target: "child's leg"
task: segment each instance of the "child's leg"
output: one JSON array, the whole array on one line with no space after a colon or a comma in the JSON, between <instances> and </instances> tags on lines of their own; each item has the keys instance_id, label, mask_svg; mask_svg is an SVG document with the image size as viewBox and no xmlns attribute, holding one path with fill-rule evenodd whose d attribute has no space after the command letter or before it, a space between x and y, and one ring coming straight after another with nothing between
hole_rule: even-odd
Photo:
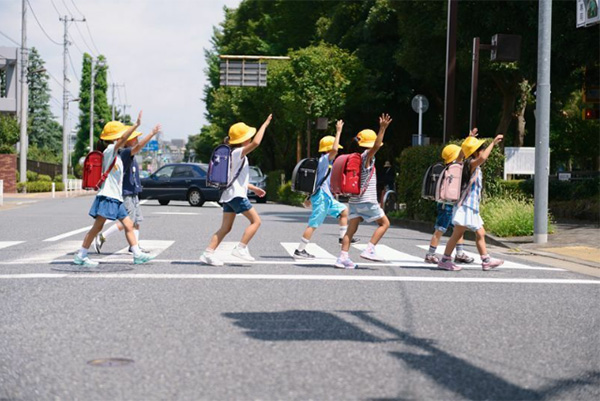
<instances>
[{"instance_id":1,"label":"child's leg","mask_svg":"<svg viewBox=\"0 0 600 401\"><path fill-rule=\"evenodd\" d=\"M114 225L111 226L101 234L104 238L105 240L109 237L115 233L119 231L123 231L124 228L120 221L116 221Z\"/></svg>"},{"instance_id":2,"label":"child's leg","mask_svg":"<svg viewBox=\"0 0 600 401\"><path fill-rule=\"evenodd\" d=\"M455 225L452 236L449 239L444 252L444 257L450 258L453 251L459 239L463 237L465 230L466 232L466 228L465 226Z\"/></svg>"},{"instance_id":3,"label":"child's leg","mask_svg":"<svg viewBox=\"0 0 600 401\"><path fill-rule=\"evenodd\" d=\"M485 239L485 229L482 227L477 230L476 231L476 245L480 255L483 255L481 256L487 255L487 251Z\"/></svg>"},{"instance_id":4,"label":"child's leg","mask_svg":"<svg viewBox=\"0 0 600 401\"><path fill-rule=\"evenodd\" d=\"M256 233L259 228L261 224L261 220L260 217L254 208L241 213L249 220L250 224L245 230L240 243L243 246L247 246L247 245Z\"/></svg>"},{"instance_id":5,"label":"child's leg","mask_svg":"<svg viewBox=\"0 0 600 401\"><path fill-rule=\"evenodd\" d=\"M349 221L348 228L344 237L342 241L342 249L341 247L342 252L346 252L346 254L349 250L350 244L354 234L355 234L358 228L360 222L362 218L361 217L357 217L355 218L354 218Z\"/></svg>"},{"instance_id":6,"label":"child's leg","mask_svg":"<svg viewBox=\"0 0 600 401\"><path fill-rule=\"evenodd\" d=\"M132 249L133 251L133 247L137 246L137 241L134 232L134 228L132 220L131 220L128 216L121 220L121 222L125 231L125 235L128 243Z\"/></svg>"},{"instance_id":7,"label":"child's leg","mask_svg":"<svg viewBox=\"0 0 600 401\"><path fill-rule=\"evenodd\" d=\"M223 214L222 223L220 228L212 237L209 245L207 248L208 251L214 251L219 245L227 234L231 231L234 221L236 217L236 213L224 212Z\"/></svg>"},{"instance_id":8,"label":"child's leg","mask_svg":"<svg viewBox=\"0 0 600 401\"><path fill-rule=\"evenodd\" d=\"M349 212L347 207L340 213L339 218L339 238L342 239L345 235L348 228L348 216Z\"/></svg>"},{"instance_id":9,"label":"child's leg","mask_svg":"<svg viewBox=\"0 0 600 401\"><path fill-rule=\"evenodd\" d=\"M383 217L375 221L378 225L377 229L376 229L371 238L370 243L374 246L379 242L390 226L390 224L389 220L387 216L383 216Z\"/></svg>"},{"instance_id":10,"label":"child's leg","mask_svg":"<svg viewBox=\"0 0 600 401\"><path fill-rule=\"evenodd\" d=\"M430 243L430 251L431 253L431 248L433 248L433 253L435 253L435 251L437 248L437 247L439 244L440 239L444 233L443 232L439 230L435 230L434 234L432 236Z\"/></svg>"},{"instance_id":11,"label":"child's leg","mask_svg":"<svg viewBox=\"0 0 600 401\"><path fill-rule=\"evenodd\" d=\"M82 248L89 249L93 241L96 236L102 229L107 219L101 216L97 216L92 227L85 236L82 244Z\"/></svg>"}]
</instances>

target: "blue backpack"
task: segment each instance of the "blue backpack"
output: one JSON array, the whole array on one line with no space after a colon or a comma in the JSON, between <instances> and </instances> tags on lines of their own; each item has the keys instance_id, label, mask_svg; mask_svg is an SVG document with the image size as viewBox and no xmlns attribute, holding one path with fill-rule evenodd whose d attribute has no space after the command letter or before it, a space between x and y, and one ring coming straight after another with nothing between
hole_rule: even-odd
<instances>
[{"instance_id":1,"label":"blue backpack","mask_svg":"<svg viewBox=\"0 0 600 401\"><path fill-rule=\"evenodd\" d=\"M239 169L231 181L229 178L232 162L232 150L228 145L223 144L216 147L213 151L209 164L208 171L207 184L208 186L224 190L230 187L238 177L244 167L246 159L244 159Z\"/></svg>"}]
</instances>

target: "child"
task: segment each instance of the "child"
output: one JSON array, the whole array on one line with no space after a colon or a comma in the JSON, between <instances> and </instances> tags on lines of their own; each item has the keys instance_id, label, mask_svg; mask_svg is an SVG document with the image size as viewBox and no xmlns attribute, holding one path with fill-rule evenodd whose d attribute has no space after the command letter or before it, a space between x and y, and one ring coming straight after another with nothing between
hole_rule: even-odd
<instances>
[{"instance_id":1,"label":"child","mask_svg":"<svg viewBox=\"0 0 600 401\"><path fill-rule=\"evenodd\" d=\"M136 240L139 244L139 234L140 224L143 220L141 209L138 196L142 189L139 173L139 167L135 155L159 132L161 128L160 124L155 126L152 132L140 141L137 140L142 133L135 131L129 136L124 148L118 152L123 164L123 193L124 205L131 220L133 221ZM108 237L115 233L124 229L123 225L118 221L104 232L95 237L94 242L94 247L97 253L100 253L102 247ZM128 252L133 252L130 247ZM140 250L144 251L140 245Z\"/></svg>"},{"instance_id":2,"label":"child","mask_svg":"<svg viewBox=\"0 0 600 401\"><path fill-rule=\"evenodd\" d=\"M260 217L247 198L247 190L251 190L260 197L264 197L266 193L261 189L249 184L249 166L247 156L260 145L266 130L273 116L269 115L257 133L256 128L250 127L243 123L236 123L229 128L229 143L233 149L231 156L232 162L230 177L234 177L239 170L239 175L227 189L222 194L220 200L223 204L223 215L221 227L212 237L209 245L200 257L200 261L204 264L215 266L222 266L223 262L214 256L214 252L226 235L230 232L237 214L242 214L249 220L250 224L246 229L239 244L232 250L232 255L247 261L254 261L248 250L247 245L257 231L261 224Z\"/></svg>"},{"instance_id":3,"label":"child","mask_svg":"<svg viewBox=\"0 0 600 401\"><path fill-rule=\"evenodd\" d=\"M449 204L437 203L437 217L435 225L435 231L431 239L429 249L425 257L425 262L438 265L439 260L435 253L441 237L442 237L449 227L453 228L452 219L453 205ZM441 155L444 162L447 165L458 159L461 151L461 147L451 144L444 147ZM475 260L464 253L464 238L461 236L457 244L457 250L454 262L457 263L471 263Z\"/></svg>"},{"instance_id":4,"label":"child","mask_svg":"<svg viewBox=\"0 0 600 401\"><path fill-rule=\"evenodd\" d=\"M305 249L315 231L324 221L328 215L339 219L339 243L341 244L348 227L348 208L333 197L330 188L330 173L334 159L337 156L338 150L342 148L339 144L340 137L344 122L340 119L336 124L336 136L326 136L321 139L319 143L319 151L322 155L319 159L317 170L316 182L319 186L310 198L310 202L312 206L312 212L300 243L294 254L294 258L299 259L313 259L316 257L309 253Z\"/></svg>"},{"instance_id":5,"label":"child","mask_svg":"<svg viewBox=\"0 0 600 401\"><path fill-rule=\"evenodd\" d=\"M471 176L466 192L461 200L454 208L452 221L455 227L453 233L446 246L444 255L438 264L439 268L444 270L457 271L461 270L461 267L453 263L451 257L452 252L458 241L463 235L467 228L476 232L476 244L481 257L483 270L487 271L503 264L503 260L491 258L487 252L485 240L485 231L482 220L479 213L482 187L482 174L480 166L487 160L494 146L503 139L503 135L497 135L489 146L484 151L482 148L485 141L472 136L468 137L463 143L461 148L465 158L468 158L472 156L472 160L466 162L465 168L469 168Z\"/></svg>"},{"instance_id":6,"label":"child","mask_svg":"<svg viewBox=\"0 0 600 401\"><path fill-rule=\"evenodd\" d=\"M379 204L377 198L375 166L375 155L382 145L386 129L392 121L391 117L385 113L379 119L380 128L378 134L371 130L362 130L355 139L360 147L368 149L361 154L361 194L350 198L350 222L342 243L342 250L334 266L338 268L353 269L357 266L350 259L348 253L351 242L361 220L368 222L376 221L378 226L366 248L360 256L365 259L376 261L384 261L375 253L375 246L386 232L390 225L389 221Z\"/></svg>"},{"instance_id":7,"label":"child","mask_svg":"<svg viewBox=\"0 0 600 401\"><path fill-rule=\"evenodd\" d=\"M89 213L95 220L93 225L86 235L81 248L75 255L74 264L90 268L97 267L99 263L90 259L88 255L88 250L93 240L102 229L106 220L120 220L125 228L127 240L132 250L135 264L146 263L155 257L140 251L133 230L133 221L129 218L123 203L122 193L123 177L123 164L121 158L117 154L118 150L123 146L129 137L141 123L142 112L140 112L136 123L129 128L117 121L111 121L104 126L100 139L109 144L103 153L102 168L104 172L112 167L106 179L102 184Z\"/></svg>"}]
</instances>

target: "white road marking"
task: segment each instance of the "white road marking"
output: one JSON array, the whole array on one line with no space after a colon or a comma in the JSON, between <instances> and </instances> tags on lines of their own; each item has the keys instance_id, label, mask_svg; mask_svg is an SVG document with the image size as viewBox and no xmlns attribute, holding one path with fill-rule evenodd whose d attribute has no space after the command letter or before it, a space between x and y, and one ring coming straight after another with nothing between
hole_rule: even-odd
<instances>
[{"instance_id":1,"label":"white road marking","mask_svg":"<svg viewBox=\"0 0 600 401\"><path fill-rule=\"evenodd\" d=\"M68 278L91 279L191 279L208 280L212 279L223 280L278 280L289 281L293 280L304 281L359 281L382 282L420 282L443 283L470 283L519 284L577 284L600 285L600 280L566 279L538 279L516 278L491 278L435 277L407 276L369 276L348 274L340 275L298 275L242 274L179 274L117 273L97 273L89 274L81 273L69 274L53 273L45 274L0 274L0 279L49 279Z\"/></svg>"},{"instance_id":2,"label":"white road marking","mask_svg":"<svg viewBox=\"0 0 600 401\"><path fill-rule=\"evenodd\" d=\"M26 241L0 241L0 249L7 248L24 242Z\"/></svg>"},{"instance_id":3,"label":"white road marking","mask_svg":"<svg viewBox=\"0 0 600 401\"><path fill-rule=\"evenodd\" d=\"M375 246L376 252L379 256L383 258L388 262L407 262L413 264L417 262L420 264L425 265L424 258L418 257L402 252L396 250L390 247L385 245L380 244ZM356 244L352 246L362 252L367 246L367 244Z\"/></svg>"},{"instance_id":4,"label":"white road marking","mask_svg":"<svg viewBox=\"0 0 600 401\"><path fill-rule=\"evenodd\" d=\"M145 200L141 200L139 203L140 205L144 205L145 204L150 200L147 199L143 199Z\"/></svg>"},{"instance_id":5,"label":"white road marking","mask_svg":"<svg viewBox=\"0 0 600 401\"><path fill-rule=\"evenodd\" d=\"M219 208L223 207L218 203L213 201L208 201L210 202L204 202L206 203L202 206L204 207Z\"/></svg>"},{"instance_id":6,"label":"white road marking","mask_svg":"<svg viewBox=\"0 0 600 401\"><path fill-rule=\"evenodd\" d=\"M236 257L231 254L232 251L239 242L228 241L223 241L215 251L214 254L215 257L220 260L227 264L243 264L256 263L259 261L249 262L244 260ZM253 248L249 247L250 254L252 254L252 249ZM198 259L200 256L201 252L198 253ZM199 259L194 261L199 263Z\"/></svg>"},{"instance_id":7,"label":"white road marking","mask_svg":"<svg viewBox=\"0 0 600 401\"><path fill-rule=\"evenodd\" d=\"M81 241L64 241L34 252L29 251L22 257L6 262L0 262L3 265L18 264L16 265L25 264L43 264L50 263L57 258L78 250L81 246ZM71 262L73 259L69 259Z\"/></svg>"},{"instance_id":8,"label":"white road marking","mask_svg":"<svg viewBox=\"0 0 600 401\"><path fill-rule=\"evenodd\" d=\"M160 240L147 240L143 239L139 242L142 244L143 248L148 250L152 255L159 255L172 245L176 241ZM133 254L128 252L129 248L129 244L126 247L101 259L98 259L98 261L126 261L132 262L133 258ZM91 259L94 259L93 255ZM123 258L124 255L127 258Z\"/></svg>"},{"instance_id":9,"label":"white road marking","mask_svg":"<svg viewBox=\"0 0 600 401\"><path fill-rule=\"evenodd\" d=\"M510 261L505 261L504 264L499 267L499 269L512 269L535 270L562 271L566 271L565 269L548 267L542 266L531 266ZM465 254L475 259L475 262L471 265L460 265L464 268L467 266L475 266L480 267L480 255L472 252L465 251ZM442 255L445 250L445 244L437 247L436 254ZM429 245L418 245L418 247L425 250L429 249ZM451 254L454 256L456 252L455 251Z\"/></svg>"},{"instance_id":10,"label":"white road marking","mask_svg":"<svg viewBox=\"0 0 600 401\"><path fill-rule=\"evenodd\" d=\"M160 215L200 215L200 213L184 212L154 212L151 214Z\"/></svg>"},{"instance_id":11,"label":"white road marking","mask_svg":"<svg viewBox=\"0 0 600 401\"><path fill-rule=\"evenodd\" d=\"M93 226L89 226L85 227L75 230L62 234L43 240L46 242L52 242L60 240L80 233L88 231Z\"/></svg>"},{"instance_id":12,"label":"white road marking","mask_svg":"<svg viewBox=\"0 0 600 401\"><path fill-rule=\"evenodd\" d=\"M332 264L336 261L336 257L318 245L314 243L309 243L306 248L307 252L314 255L316 259L308 260L300 259L296 262L303 262L326 261ZM282 245L288 254L292 257L299 244L298 242L281 242L280 244Z\"/></svg>"}]
</instances>

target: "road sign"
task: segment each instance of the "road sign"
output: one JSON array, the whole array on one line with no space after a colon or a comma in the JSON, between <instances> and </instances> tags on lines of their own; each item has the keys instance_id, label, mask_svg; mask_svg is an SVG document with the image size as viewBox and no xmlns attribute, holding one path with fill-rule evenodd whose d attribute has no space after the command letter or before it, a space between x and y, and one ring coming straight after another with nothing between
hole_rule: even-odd
<instances>
[{"instance_id":1,"label":"road sign","mask_svg":"<svg viewBox=\"0 0 600 401\"><path fill-rule=\"evenodd\" d=\"M220 86L253 87L267 87L267 64L260 60L234 60L226 59L221 61L220 66Z\"/></svg>"},{"instance_id":2,"label":"road sign","mask_svg":"<svg viewBox=\"0 0 600 401\"><path fill-rule=\"evenodd\" d=\"M143 151L158 151L159 147L159 144L157 140L152 140L146 144L143 149Z\"/></svg>"},{"instance_id":3,"label":"road sign","mask_svg":"<svg viewBox=\"0 0 600 401\"><path fill-rule=\"evenodd\" d=\"M576 5L576 28L592 26L600 23L600 14L598 4L598 0L577 0Z\"/></svg>"},{"instance_id":4,"label":"road sign","mask_svg":"<svg viewBox=\"0 0 600 401\"><path fill-rule=\"evenodd\" d=\"M429 106L428 100L425 96L421 95L416 95L412 100L411 104L413 111L417 113L421 112L423 113L427 111Z\"/></svg>"}]
</instances>

